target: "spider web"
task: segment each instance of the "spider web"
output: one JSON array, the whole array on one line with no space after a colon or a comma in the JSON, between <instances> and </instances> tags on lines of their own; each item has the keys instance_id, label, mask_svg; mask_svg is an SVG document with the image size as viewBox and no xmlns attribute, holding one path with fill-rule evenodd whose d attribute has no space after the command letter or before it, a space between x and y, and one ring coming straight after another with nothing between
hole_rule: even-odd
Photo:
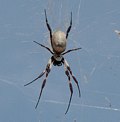
<instances>
[{"instance_id":1,"label":"spider web","mask_svg":"<svg viewBox=\"0 0 120 122\"><path fill-rule=\"evenodd\" d=\"M119 73L120 71L120 43L119 34L120 28L119 19L120 12L119 4L120 4L119 0L112 1L103 0L98 2L86 0L76 0L75 2L65 1L61 0L61 1L46 0L42 2L38 0L33 1L31 0L28 2L22 1L20 2L10 3L6 5L5 0L0 7L1 16L3 16L0 20L0 24L1 28L0 33L0 38L1 42L0 49L1 59L0 68L2 69L0 73L0 109L0 121L25 121L44 122L48 121L73 122L77 122L82 121L86 122L95 121L99 122L103 121L116 122L120 121L120 103L119 105L120 97L119 81L120 77ZM44 13L46 7L49 22L53 30L59 29L66 31L69 24L71 10L73 14L73 26L68 38L68 42L67 49L79 47L83 49L64 56L70 65L72 70L79 82L82 96L79 99L77 88L73 80L72 81L74 93L73 96L70 109L66 117L64 114L68 103L70 93L66 76L65 75L63 67L53 67L49 76L39 104L37 110L34 109L37 101L43 78L40 79L27 87L23 85L32 80L40 74L45 67L51 55L44 49L33 43L34 40L46 45L50 47L49 34L45 24ZM4 11L4 14L1 12Z\"/></svg>"}]
</instances>

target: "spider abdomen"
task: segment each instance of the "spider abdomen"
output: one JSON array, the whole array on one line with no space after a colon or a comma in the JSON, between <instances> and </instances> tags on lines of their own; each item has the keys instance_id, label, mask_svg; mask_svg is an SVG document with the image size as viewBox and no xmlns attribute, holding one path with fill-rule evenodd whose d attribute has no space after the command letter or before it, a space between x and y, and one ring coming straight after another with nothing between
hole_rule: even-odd
<instances>
[{"instance_id":1,"label":"spider abdomen","mask_svg":"<svg viewBox=\"0 0 120 122\"><path fill-rule=\"evenodd\" d=\"M55 31L52 36L52 47L54 52L58 54L60 54L65 51L66 47L66 42L67 42L66 38L66 34L64 32L60 31Z\"/></svg>"}]
</instances>

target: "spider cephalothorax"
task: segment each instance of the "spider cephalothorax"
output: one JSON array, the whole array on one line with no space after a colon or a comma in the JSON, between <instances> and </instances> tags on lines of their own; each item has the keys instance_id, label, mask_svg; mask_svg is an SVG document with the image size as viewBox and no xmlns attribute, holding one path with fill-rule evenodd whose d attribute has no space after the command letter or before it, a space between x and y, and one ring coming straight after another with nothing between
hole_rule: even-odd
<instances>
[{"instance_id":1,"label":"spider cephalothorax","mask_svg":"<svg viewBox=\"0 0 120 122\"><path fill-rule=\"evenodd\" d=\"M63 63L64 67L66 76L67 74L69 85L70 91L71 93L68 106L66 111L65 114L68 112L70 105L72 97L73 91L71 80L70 74L77 85L79 93L79 97L81 96L80 91L79 85L78 82L75 77L72 73L72 71L69 65L65 59L64 59L63 55L65 55L65 54L70 52L73 51L81 49L82 48L76 48L65 51L66 49L66 47L68 35L71 29L72 25L72 11L71 14L71 18L70 25L67 30L66 33L65 33L61 31L55 31L53 34L50 26L48 23L47 15L46 13L46 9L45 12L45 18L47 27L50 33L50 38L52 50L49 48L35 41L34 42L43 47L47 49L52 55L52 56L49 60L45 70L36 78L32 81L24 85L25 86L26 86L32 83L43 76L45 73L46 75L46 76L44 80L43 81L41 88L40 94L36 105L35 107L36 109L40 100L43 89L46 83L46 78L47 80L48 75L50 72L52 65L57 66L61 66Z\"/></svg>"}]
</instances>

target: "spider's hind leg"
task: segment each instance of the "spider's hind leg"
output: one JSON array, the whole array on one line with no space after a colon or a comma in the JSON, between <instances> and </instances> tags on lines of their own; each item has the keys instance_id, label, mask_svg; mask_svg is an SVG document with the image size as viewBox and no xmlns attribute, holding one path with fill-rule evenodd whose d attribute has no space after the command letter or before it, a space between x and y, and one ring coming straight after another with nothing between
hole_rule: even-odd
<instances>
[{"instance_id":1,"label":"spider's hind leg","mask_svg":"<svg viewBox=\"0 0 120 122\"><path fill-rule=\"evenodd\" d=\"M46 24L50 34L50 39L52 42L52 30L48 22L47 16L46 9L44 9L45 14L45 18Z\"/></svg>"},{"instance_id":2,"label":"spider's hind leg","mask_svg":"<svg viewBox=\"0 0 120 122\"><path fill-rule=\"evenodd\" d=\"M68 35L71 29L72 25L72 11L71 13L71 17L70 24L67 30L66 35L66 40L68 37Z\"/></svg>"}]
</instances>

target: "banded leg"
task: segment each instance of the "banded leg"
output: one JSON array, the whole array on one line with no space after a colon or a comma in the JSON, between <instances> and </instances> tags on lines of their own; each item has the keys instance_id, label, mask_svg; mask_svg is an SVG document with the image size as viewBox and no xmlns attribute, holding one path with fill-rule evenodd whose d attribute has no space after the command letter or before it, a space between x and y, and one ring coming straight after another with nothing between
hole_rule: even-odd
<instances>
[{"instance_id":1,"label":"banded leg","mask_svg":"<svg viewBox=\"0 0 120 122\"><path fill-rule=\"evenodd\" d=\"M25 86L26 86L34 82L38 79L41 78L46 72L46 76L44 80L43 81L41 88L40 94L36 105L35 108L37 108L39 102L41 97L42 91L45 85L47 77L48 77L48 73L49 74L53 63L53 59L51 58L48 62L48 63L45 70L36 78L32 81L24 85Z\"/></svg>"},{"instance_id":2,"label":"banded leg","mask_svg":"<svg viewBox=\"0 0 120 122\"><path fill-rule=\"evenodd\" d=\"M26 86L36 81L36 80L40 78L44 75L46 71L44 70L39 76L30 82L24 85L25 86Z\"/></svg>"},{"instance_id":3,"label":"banded leg","mask_svg":"<svg viewBox=\"0 0 120 122\"><path fill-rule=\"evenodd\" d=\"M36 105L35 107L36 109L38 105L42 94L43 89L45 86L48 75L49 74L53 63L52 59L50 59L46 67L45 71L46 75L44 80L43 81L40 92L38 100Z\"/></svg>"},{"instance_id":4,"label":"banded leg","mask_svg":"<svg viewBox=\"0 0 120 122\"><path fill-rule=\"evenodd\" d=\"M66 67L65 68L65 74L67 75L69 84L70 91L71 93L68 105L67 109L65 113L66 115L69 109L72 97L73 93L73 89L72 84L71 82L69 73Z\"/></svg>"},{"instance_id":5,"label":"banded leg","mask_svg":"<svg viewBox=\"0 0 120 122\"><path fill-rule=\"evenodd\" d=\"M44 10L45 14L45 18L47 27L50 33L50 39L52 43L52 30L48 22L46 11L46 9Z\"/></svg>"},{"instance_id":6,"label":"banded leg","mask_svg":"<svg viewBox=\"0 0 120 122\"><path fill-rule=\"evenodd\" d=\"M66 40L67 38L72 26L72 13L71 11L71 16L70 25L67 30L66 35Z\"/></svg>"},{"instance_id":7,"label":"banded leg","mask_svg":"<svg viewBox=\"0 0 120 122\"><path fill-rule=\"evenodd\" d=\"M72 75L72 71L69 65L66 60L64 62L67 68L71 75L73 79L77 85L79 93L79 98L81 95L80 88L77 80L73 74Z\"/></svg>"},{"instance_id":8,"label":"banded leg","mask_svg":"<svg viewBox=\"0 0 120 122\"><path fill-rule=\"evenodd\" d=\"M71 93L68 105L67 109L65 113L66 115L69 109L72 98L73 93L73 89L70 77L70 75L65 63L65 62L64 58L62 62L64 64L65 74L67 75L69 84L70 91Z\"/></svg>"}]
</instances>

